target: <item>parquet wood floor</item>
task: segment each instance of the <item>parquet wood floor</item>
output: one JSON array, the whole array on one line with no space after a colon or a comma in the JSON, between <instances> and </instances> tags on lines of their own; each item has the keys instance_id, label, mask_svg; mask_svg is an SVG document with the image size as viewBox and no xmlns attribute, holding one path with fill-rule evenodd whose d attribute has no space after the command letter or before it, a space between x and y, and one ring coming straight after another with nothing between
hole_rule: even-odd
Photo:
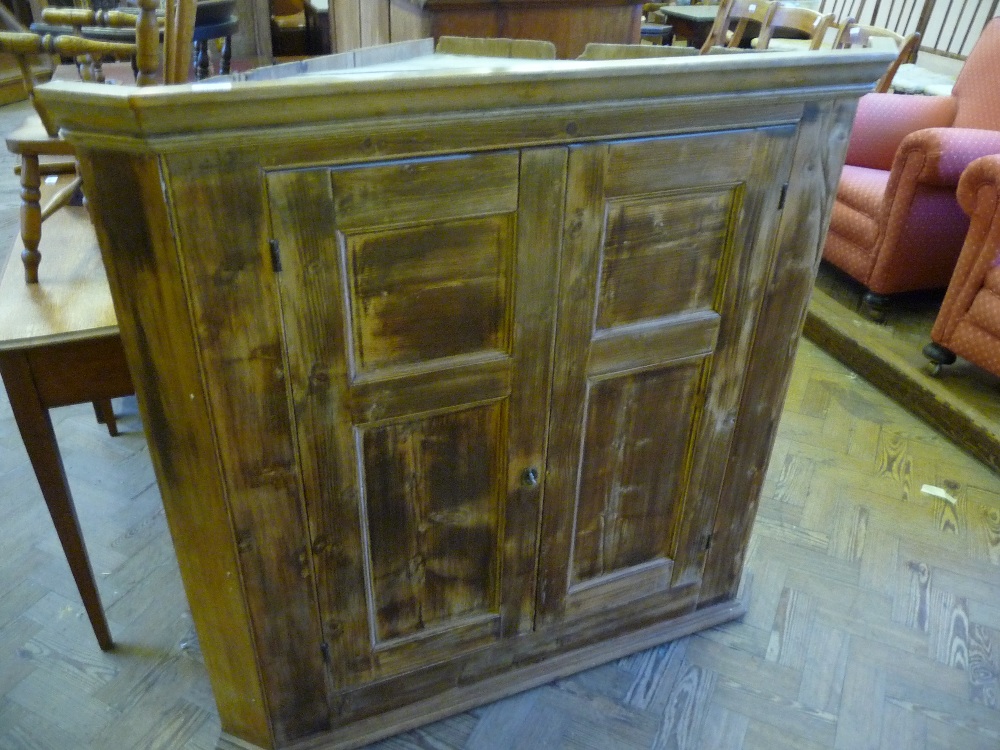
<instances>
[{"instance_id":1,"label":"parquet wood floor","mask_svg":"<svg viewBox=\"0 0 1000 750\"><path fill-rule=\"evenodd\" d=\"M376 750L737 750L998 750L1000 746L1000 477L808 342L802 343L750 547L743 592L749 610L742 620L688 637L379 743ZM123 434L111 439L86 405L53 411L54 421L114 636L120 645L110 654L98 651L4 398L0 400L0 750L207 750L215 747L219 722L188 613L138 417L130 400L117 403ZM0 159L0 231L16 230L16 189L10 186L9 163ZM927 494L924 486L940 488L951 500Z\"/></svg>"}]
</instances>

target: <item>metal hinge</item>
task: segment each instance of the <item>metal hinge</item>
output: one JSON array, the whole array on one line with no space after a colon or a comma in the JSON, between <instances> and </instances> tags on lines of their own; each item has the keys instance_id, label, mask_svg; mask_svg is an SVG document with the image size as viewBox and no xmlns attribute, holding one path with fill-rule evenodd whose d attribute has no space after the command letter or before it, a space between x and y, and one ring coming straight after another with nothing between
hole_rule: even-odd
<instances>
[{"instance_id":1,"label":"metal hinge","mask_svg":"<svg viewBox=\"0 0 1000 750\"><path fill-rule=\"evenodd\" d=\"M785 204L789 183L785 182L782 186L779 199L778 209L779 211L783 209Z\"/></svg>"},{"instance_id":2,"label":"metal hinge","mask_svg":"<svg viewBox=\"0 0 1000 750\"><path fill-rule=\"evenodd\" d=\"M269 243L272 265L274 272L278 273L282 272L282 268L280 252L280 246L278 240L272 238Z\"/></svg>"}]
</instances>

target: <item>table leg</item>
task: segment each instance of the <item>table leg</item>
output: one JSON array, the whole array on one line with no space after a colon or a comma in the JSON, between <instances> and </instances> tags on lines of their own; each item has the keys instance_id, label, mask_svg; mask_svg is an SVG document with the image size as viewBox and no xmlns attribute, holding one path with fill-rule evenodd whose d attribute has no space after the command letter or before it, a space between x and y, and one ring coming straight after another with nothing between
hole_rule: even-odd
<instances>
[{"instance_id":1,"label":"table leg","mask_svg":"<svg viewBox=\"0 0 1000 750\"><path fill-rule=\"evenodd\" d=\"M110 650L114 645L105 616L73 503L48 410L38 394L27 357L21 352L1 352L0 357L0 373L7 391L14 417L70 567L101 650Z\"/></svg>"}]
</instances>

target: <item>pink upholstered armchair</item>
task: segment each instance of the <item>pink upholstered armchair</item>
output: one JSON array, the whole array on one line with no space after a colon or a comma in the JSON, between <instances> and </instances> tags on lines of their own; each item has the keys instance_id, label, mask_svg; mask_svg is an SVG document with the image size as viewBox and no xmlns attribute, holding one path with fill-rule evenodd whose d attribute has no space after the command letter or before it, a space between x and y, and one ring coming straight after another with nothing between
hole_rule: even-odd
<instances>
[{"instance_id":1,"label":"pink upholstered armchair","mask_svg":"<svg viewBox=\"0 0 1000 750\"><path fill-rule=\"evenodd\" d=\"M957 354L1000 377L1000 154L976 159L963 174L958 187L958 199L962 207L971 217L971 224L943 303L931 332L932 343L924 347L924 353L935 367L935 374L942 365L954 363Z\"/></svg>"},{"instance_id":2,"label":"pink upholstered armchair","mask_svg":"<svg viewBox=\"0 0 1000 750\"><path fill-rule=\"evenodd\" d=\"M824 259L856 279L866 288L865 303L873 317L883 316L891 294L926 289L947 287L970 221L956 201L955 189L966 166L977 157L1000 152L1000 86L996 85L1000 62L1000 18L988 23L963 67L951 96L911 96L896 94L868 94L860 100L823 254Z\"/></svg>"}]
</instances>

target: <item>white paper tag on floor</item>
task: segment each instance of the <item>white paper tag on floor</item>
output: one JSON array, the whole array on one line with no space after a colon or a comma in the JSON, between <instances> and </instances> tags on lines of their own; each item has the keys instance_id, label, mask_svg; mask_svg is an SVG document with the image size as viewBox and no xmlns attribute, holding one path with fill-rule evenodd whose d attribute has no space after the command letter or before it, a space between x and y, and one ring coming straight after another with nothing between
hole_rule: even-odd
<instances>
[{"instance_id":1,"label":"white paper tag on floor","mask_svg":"<svg viewBox=\"0 0 1000 750\"><path fill-rule=\"evenodd\" d=\"M948 502L953 505L957 505L957 499L952 496L946 491L940 487L924 484L921 489L922 493L940 498Z\"/></svg>"}]
</instances>

